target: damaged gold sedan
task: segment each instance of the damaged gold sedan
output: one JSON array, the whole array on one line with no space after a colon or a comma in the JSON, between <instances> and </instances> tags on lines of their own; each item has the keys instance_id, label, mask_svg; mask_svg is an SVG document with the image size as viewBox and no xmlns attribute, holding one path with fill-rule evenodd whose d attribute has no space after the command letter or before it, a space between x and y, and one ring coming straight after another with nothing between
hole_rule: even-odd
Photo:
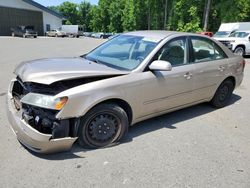
<instances>
[{"instance_id":1,"label":"damaged gold sedan","mask_svg":"<svg viewBox=\"0 0 250 188\"><path fill-rule=\"evenodd\" d=\"M8 118L19 141L28 148L36 152L45 153L68 150L76 140L83 148L100 148L119 141L126 135L129 126L143 120L203 102L209 102L218 109L227 105L234 89L242 83L245 62L243 58L235 55L220 43L208 37L195 34L161 31L138 31L120 35L106 42L89 53L77 58L65 58L43 59L21 63L15 70L15 78L11 81L8 92L7 103Z\"/></svg>"}]
</instances>

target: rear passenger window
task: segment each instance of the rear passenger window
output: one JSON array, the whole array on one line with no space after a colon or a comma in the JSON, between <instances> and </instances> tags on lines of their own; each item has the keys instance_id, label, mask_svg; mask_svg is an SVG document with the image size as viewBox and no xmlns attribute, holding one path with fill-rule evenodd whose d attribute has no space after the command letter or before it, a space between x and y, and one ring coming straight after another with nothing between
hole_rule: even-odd
<instances>
[{"instance_id":1,"label":"rear passenger window","mask_svg":"<svg viewBox=\"0 0 250 188\"><path fill-rule=\"evenodd\" d=\"M191 38L193 49L193 62L200 62L209 61L226 58L226 56L224 52L212 41L202 38L193 38L192 40Z\"/></svg>"}]
</instances>

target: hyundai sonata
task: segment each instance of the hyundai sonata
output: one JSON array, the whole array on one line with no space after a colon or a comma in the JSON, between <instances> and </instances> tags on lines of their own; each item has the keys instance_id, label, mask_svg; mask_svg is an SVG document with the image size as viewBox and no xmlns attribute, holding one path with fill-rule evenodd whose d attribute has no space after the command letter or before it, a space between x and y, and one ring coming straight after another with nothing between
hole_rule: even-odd
<instances>
[{"instance_id":1,"label":"hyundai sonata","mask_svg":"<svg viewBox=\"0 0 250 188\"><path fill-rule=\"evenodd\" d=\"M245 62L243 58L234 54L220 43L208 37L196 34L162 31L136 31L114 37L87 54L74 58L41 59L22 63L14 70L15 76L10 83L7 102L8 106L8 116L14 132L20 142L28 148L36 152L45 153L68 150L77 139L81 147L94 148L103 147L119 141L127 133L129 126L143 120L203 102L209 102L218 109L227 105L234 89L242 83Z\"/></svg>"}]
</instances>

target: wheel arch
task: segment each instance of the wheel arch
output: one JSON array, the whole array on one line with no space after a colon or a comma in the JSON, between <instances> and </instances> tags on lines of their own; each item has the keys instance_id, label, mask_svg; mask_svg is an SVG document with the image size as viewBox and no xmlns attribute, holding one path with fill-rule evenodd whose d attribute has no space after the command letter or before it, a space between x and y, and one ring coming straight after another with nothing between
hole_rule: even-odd
<instances>
[{"instance_id":1,"label":"wheel arch","mask_svg":"<svg viewBox=\"0 0 250 188\"><path fill-rule=\"evenodd\" d=\"M233 82L234 86L235 89L236 83L236 78L233 76L228 76L227 78L223 80L223 82L227 80L231 80Z\"/></svg>"},{"instance_id":2,"label":"wheel arch","mask_svg":"<svg viewBox=\"0 0 250 188\"><path fill-rule=\"evenodd\" d=\"M223 104L223 100L221 104L218 104L218 102L216 98L216 94L218 90L223 83L227 81L231 81L233 85L232 91L232 93L235 88L236 84L236 78L233 76L231 75L226 78L219 84L214 93L213 96L209 102L216 108L221 108L225 106L227 104ZM232 94L231 92L230 96Z\"/></svg>"},{"instance_id":3,"label":"wheel arch","mask_svg":"<svg viewBox=\"0 0 250 188\"><path fill-rule=\"evenodd\" d=\"M89 111L95 107L99 105L104 104L110 103L115 104L121 107L126 113L128 117L129 122L129 126L132 122L133 118L133 112L130 104L126 101L122 99L118 98L109 98L111 99L106 99L102 101L99 102L93 106L87 111Z\"/></svg>"},{"instance_id":4,"label":"wheel arch","mask_svg":"<svg viewBox=\"0 0 250 188\"><path fill-rule=\"evenodd\" d=\"M211 100L213 98L216 92L222 83L227 80L231 80L233 82L234 86L235 89L236 83L236 78L233 76L231 75L227 77L218 84L216 89L214 91Z\"/></svg>"},{"instance_id":5,"label":"wheel arch","mask_svg":"<svg viewBox=\"0 0 250 188\"><path fill-rule=\"evenodd\" d=\"M236 46L234 50L235 51L238 47L242 47L244 50L245 51L246 50L246 46L243 44L240 44L236 45Z\"/></svg>"}]
</instances>

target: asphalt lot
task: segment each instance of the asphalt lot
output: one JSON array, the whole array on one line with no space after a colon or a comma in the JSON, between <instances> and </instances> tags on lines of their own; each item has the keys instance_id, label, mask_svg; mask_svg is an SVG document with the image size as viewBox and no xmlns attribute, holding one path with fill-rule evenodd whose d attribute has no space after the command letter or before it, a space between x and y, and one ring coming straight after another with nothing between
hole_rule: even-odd
<instances>
[{"instance_id":1,"label":"asphalt lot","mask_svg":"<svg viewBox=\"0 0 250 188\"><path fill-rule=\"evenodd\" d=\"M11 130L5 112L5 100L8 83L13 76L12 72L15 66L22 61L50 57L60 57L79 56L92 49L104 40L85 38L78 39L72 38L45 38L31 39L0 37L0 44L0 149L0 187L77 187L165 187L191 187L204 188L208 187L229 188L250 188L250 62L249 58L245 71L245 77L241 86L235 90L231 104L223 109L215 110L206 104L198 105L139 123L130 129L127 140L120 144L109 148L94 150L83 150L75 144L71 151L50 155L40 155L32 153L20 145Z\"/></svg>"}]
</instances>

